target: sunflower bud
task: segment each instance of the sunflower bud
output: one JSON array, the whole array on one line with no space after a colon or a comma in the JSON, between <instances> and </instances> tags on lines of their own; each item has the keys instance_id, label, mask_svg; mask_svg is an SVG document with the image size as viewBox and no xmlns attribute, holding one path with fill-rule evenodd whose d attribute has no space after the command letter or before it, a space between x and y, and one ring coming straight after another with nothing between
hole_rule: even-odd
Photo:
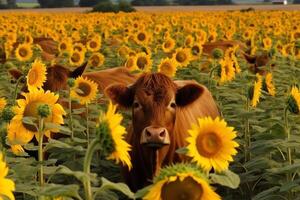
<instances>
[{"instance_id":1,"label":"sunflower bud","mask_svg":"<svg viewBox=\"0 0 300 200\"><path fill-rule=\"evenodd\" d=\"M70 77L67 81L67 83L70 88L74 87L75 83L75 79L71 78Z\"/></svg>"},{"instance_id":2,"label":"sunflower bud","mask_svg":"<svg viewBox=\"0 0 300 200\"><path fill-rule=\"evenodd\" d=\"M107 156L111 154L114 150L114 146L115 146L112 136L111 137L109 126L107 122L105 121L104 121L100 123L96 130L97 137L100 139L100 143L105 156Z\"/></svg>"},{"instance_id":3,"label":"sunflower bud","mask_svg":"<svg viewBox=\"0 0 300 200\"><path fill-rule=\"evenodd\" d=\"M219 59L223 57L224 53L222 49L216 48L214 50L213 48L212 54L214 59Z\"/></svg>"},{"instance_id":4,"label":"sunflower bud","mask_svg":"<svg viewBox=\"0 0 300 200\"><path fill-rule=\"evenodd\" d=\"M300 108L299 108L295 98L291 95L288 99L287 103L288 105L288 109L291 113L298 114L299 114Z\"/></svg>"},{"instance_id":5,"label":"sunflower bud","mask_svg":"<svg viewBox=\"0 0 300 200\"><path fill-rule=\"evenodd\" d=\"M38 112L39 116L41 116L43 118L47 118L51 113L51 111L49 105L45 104L41 104L43 105L39 105L38 108Z\"/></svg>"},{"instance_id":6,"label":"sunflower bud","mask_svg":"<svg viewBox=\"0 0 300 200\"><path fill-rule=\"evenodd\" d=\"M12 109L11 107L5 107L2 112L2 118L5 122L9 122L14 116L15 114Z\"/></svg>"}]
</instances>

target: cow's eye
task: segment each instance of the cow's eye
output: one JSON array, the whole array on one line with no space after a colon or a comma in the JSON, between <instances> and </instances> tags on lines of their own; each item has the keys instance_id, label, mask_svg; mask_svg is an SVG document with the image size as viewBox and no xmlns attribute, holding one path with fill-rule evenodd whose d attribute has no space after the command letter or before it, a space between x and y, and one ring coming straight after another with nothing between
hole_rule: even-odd
<instances>
[{"instance_id":1,"label":"cow's eye","mask_svg":"<svg viewBox=\"0 0 300 200\"><path fill-rule=\"evenodd\" d=\"M140 106L141 105L137 102L134 102L133 104L133 108L139 108Z\"/></svg>"},{"instance_id":2,"label":"cow's eye","mask_svg":"<svg viewBox=\"0 0 300 200\"><path fill-rule=\"evenodd\" d=\"M173 102L170 104L171 108L175 108L174 109L176 108L176 104Z\"/></svg>"}]
</instances>

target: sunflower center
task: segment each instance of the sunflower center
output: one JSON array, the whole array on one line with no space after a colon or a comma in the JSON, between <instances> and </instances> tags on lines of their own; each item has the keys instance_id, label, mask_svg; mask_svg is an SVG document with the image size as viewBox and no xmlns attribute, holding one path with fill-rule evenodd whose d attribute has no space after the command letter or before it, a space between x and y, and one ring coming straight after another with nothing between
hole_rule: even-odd
<instances>
[{"instance_id":1,"label":"sunflower center","mask_svg":"<svg viewBox=\"0 0 300 200\"><path fill-rule=\"evenodd\" d=\"M20 56L25 57L28 55L27 49L25 48L20 48L19 52Z\"/></svg>"},{"instance_id":2,"label":"sunflower center","mask_svg":"<svg viewBox=\"0 0 300 200\"><path fill-rule=\"evenodd\" d=\"M166 43L165 41L164 47L166 48L170 48L172 44L171 45L171 41L167 41Z\"/></svg>"},{"instance_id":3,"label":"sunflower center","mask_svg":"<svg viewBox=\"0 0 300 200\"><path fill-rule=\"evenodd\" d=\"M88 84L84 82L82 82L78 84L78 89L82 91L78 92L76 92L79 96L84 97L88 96L90 94L91 90L91 86Z\"/></svg>"},{"instance_id":4,"label":"sunflower center","mask_svg":"<svg viewBox=\"0 0 300 200\"><path fill-rule=\"evenodd\" d=\"M172 64L169 62L164 62L161 67L161 70L164 71L171 71L172 69Z\"/></svg>"},{"instance_id":5,"label":"sunflower center","mask_svg":"<svg viewBox=\"0 0 300 200\"><path fill-rule=\"evenodd\" d=\"M162 188L161 197L162 200L197 200L201 199L203 194L203 190L202 185L197 182L192 178L188 177L181 181L178 178L176 181L169 183L165 183Z\"/></svg>"},{"instance_id":6,"label":"sunflower center","mask_svg":"<svg viewBox=\"0 0 300 200\"><path fill-rule=\"evenodd\" d=\"M178 52L176 55L176 60L181 63L185 61L187 58L186 54L183 52Z\"/></svg>"},{"instance_id":7,"label":"sunflower center","mask_svg":"<svg viewBox=\"0 0 300 200\"><path fill-rule=\"evenodd\" d=\"M93 41L90 42L90 47L92 48L96 48L97 46L97 42Z\"/></svg>"},{"instance_id":8,"label":"sunflower center","mask_svg":"<svg viewBox=\"0 0 300 200\"><path fill-rule=\"evenodd\" d=\"M93 56L91 60L93 60L91 62L93 66L98 66L98 65L100 62L100 58L97 56Z\"/></svg>"},{"instance_id":9,"label":"sunflower center","mask_svg":"<svg viewBox=\"0 0 300 200\"><path fill-rule=\"evenodd\" d=\"M34 85L37 81L38 80L39 74L37 70L30 70L30 71L28 75L28 82L30 85Z\"/></svg>"},{"instance_id":10,"label":"sunflower center","mask_svg":"<svg viewBox=\"0 0 300 200\"><path fill-rule=\"evenodd\" d=\"M75 46L74 49L81 52L83 50L82 47L78 46Z\"/></svg>"},{"instance_id":11,"label":"sunflower center","mask_svg":"<svg viewBox=\"0 0 300 200\"><path fill-rule=\"evenodd\" d=\"M66 50L67 49L67 45L64 43L63 42L60 46L61 51L62 50Z\"/></svg>"},{"instance_id":12,"label":"sunflower center","mask_svg":"<svg viewBox=\"0 0 300 200\"><path fill-rule=\"evenodd\" d=\"M75 52L72 56L71 58L72 62L76 63L80 61L80 57L79 53L77 53Z\"/></svg>"},{"instance_id":13,"label":"sunflower center","mask_svg":"<svg viewBox=\"0 0 300 200\"><path fill-rule=\"evenodd\" d=\"M214 132L210 132L208 133L202 134L197 137L197 139L196 143L197 149L200 154L201 155L205 157L212 157L216 155L219 151L222 146L222 142L220 137L215 133Z\"/></svg>"},{"instance_id":14,"label":"sunflower center","mask_svg":"<svg viewBox=\"0 0 300 200\"><path fill-rule=\"evenodd\" d=\"M144 57L139 57L137 61L137 65L140 69L144 69L146 67L147 63L147 59Z\"/></svg>"},{"instance_id":15,"label":"sunflower center","mask_svg":"<svg viewBox=\"0 0 300 200\"><path fill-rule=\"evenodd\" d=\"M146 35L143 33L139 33L137 38L138 38L139 41L144 41L146 39Z\"/></svg>"},{"instance_id":16,"label":"sunflower center","mask_svg":"<svg viewBox=\"0 0 300 200\"><path fill-rule=\"evenodd\" d=\"M32 101L34 102L31 102L27 105L26 106L24 110L23 116L26 117L33 117L37 119L35 120L32 121L35 122L37 125L37 120L39 116L38 115L38 107L41 105L45 104L45 103L37 101ZM33 132L37 132L39 130L34 125L28 124L22 122L23 126L28 130ZM51 113L44 121L46 122L50 122L52 118L52 117Z\"/></svg>"}]
</instances>

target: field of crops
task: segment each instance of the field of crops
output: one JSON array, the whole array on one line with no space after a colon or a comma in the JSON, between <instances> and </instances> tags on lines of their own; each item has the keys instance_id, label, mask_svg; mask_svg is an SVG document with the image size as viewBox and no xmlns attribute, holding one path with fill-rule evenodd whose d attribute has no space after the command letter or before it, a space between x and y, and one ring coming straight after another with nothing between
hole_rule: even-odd
<instances>
[{"instance_id":1,"label":"field of crops","mask_svg":"<svg viewBox=\"0 0 300 200\"><path fill-rule=\"evenodd\" d=\"M98 199L197 200L251 200L300 200L300 11L259 11L251 12L230 11L204 12L138 12L129 14L35 13L0 14L0 199L42 199L49 200L74 199L87 200ZM137 192L124 182L123 171L139 168L132 160L134 146L126 141L126 130L132 122L132 113L139 106L135 101L129 110L113 104L103 93L104 80L89 79L85 75L124 65L134 78L146 73L159 72L174 80L195 80L209 89L221 113L219 118L202 117L181 134L187 136L174 154L178 154L185 162L163 164L160 170L156 169L152 184L144 185ZM170 107L178 109L177 99ZM182 118L180 124L190 123L187 119ZM121 77L116 80L122 83L127 81ZM185 99L192 98L191 93L187 93ZM202 106L206 106L211 102L204 102ZM138 180L144 177L134 177Z\"/></svg>"}]
</instances>

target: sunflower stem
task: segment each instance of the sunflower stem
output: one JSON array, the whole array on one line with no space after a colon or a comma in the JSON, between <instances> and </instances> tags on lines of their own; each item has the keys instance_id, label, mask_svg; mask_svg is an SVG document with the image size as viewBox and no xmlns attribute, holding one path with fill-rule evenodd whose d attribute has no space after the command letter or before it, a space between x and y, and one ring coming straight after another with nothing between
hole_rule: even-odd
<instances>
[{"instance_id":1,"label":"sunflower stem","mask_svg":"<svg viewBox=\"0 0 300 200\"><path fill-rule=\"evenodd\" d=\"M88 147L87 151L85 155L84 162L84 172L86 175L85 179L83 184L85 193L85 200L92 200L92 194L90 178L90 167L93 155L95 150L96 150L97 146L100 142L97 138L92 141L92 142Z\"/></svg>"},{"instance_id":2,"label":"sunflower stem","mask_svg":"<svg viewBox=\"0 0 300 200\"><path fill-rule=\"evenodd\" d=\"M285 131L287 135L287 142L291 141L290 140L291 134L290 135L290 130L288 122L288 108L287 106L284 110L284 123ZM292 155L291 148L289 147L287 147L287 157L289 165L292 165ZM287 173L287 182L289 183L291 182L293 178L292 179L292 175L289 171L289 173ZM290 190L288 193L288 198L289 200L293 199L293 194Z\"/></svg>"},{"instance_id":3,"label":"sunflower stem","mask_svg":"<svg viewBox=\"0 0 300 200\"><path fill-rule=\"evenodd\" d=\"M250 158L250 155L248 156L249 150L251 143L250 130L250 126L248 117L246 117L245 125L244 142L244 162L246 163L248 161L248 157ZM249 98L247 98L246 103L246 110L248 113L250 109L249 105L250 106Z\"/></svg>"},{"instance_id":4,"label":"sunflower stem","mask_svg":"<svg viewBox=\"0 0 300 200\"><path fill-rule=\"evenodd\" d=\"M72 105L71 94L70 96L71 92L71 88L69 86L69 97L68 101L69 107L69 125L71 129L71 138L73 141L74 137L74 131L73 122L72 109Z\"/></svg>"},{"instance_id":5,"label":"sunflower stem","mask_svg":"<svg viewBox=\"0 0 300 200\"><path fill-rule=\"evenodd\" d=\"M86 105L86 129L87 143L89 147L90 142L89 141L90 137L89 136L89 110L87 102Z\"/></svg>"},{"instance_id":6,"label":"sunflower stem","mask_svg":"<svg viewBox=\"0 0 300 200\"><path fill-rule=\"evenodd\" d=\"M210 71L209 76L209 82L208 80L209 88L208 86L210 92L211 88L212 82L212 77L214 72L216 68L216 63L215 59L213 59L213 63L212 68Z\"/></svg>"},{"instance_id":7,"label":"sunflower stem","mask_svg":"<svg viewBox=\"0 0 300 200\"><path fill-rule=\"evenodd\" d=\"M14 92L13 101L14 103L16 101L18 93L18 87L20 83L23 78L23 76L22 76L18 78L16 84Z\"/></svg>"},{"instance_id":8,"label":"sunflower stem","mask_svg":"<svg viewBox=\"0 0 300 200\"><path fill-rule=\"evenodd\" d=\"M40 186L43 186L44 185L43 168L43 144L44 128L44 118L40 118L39 121L39 128L38 132L39 136L38 139L39 137L38 146L39 144L38 153L38 160L40 165L39 172L39 180Z\"/></svg>"}]
</instances>

